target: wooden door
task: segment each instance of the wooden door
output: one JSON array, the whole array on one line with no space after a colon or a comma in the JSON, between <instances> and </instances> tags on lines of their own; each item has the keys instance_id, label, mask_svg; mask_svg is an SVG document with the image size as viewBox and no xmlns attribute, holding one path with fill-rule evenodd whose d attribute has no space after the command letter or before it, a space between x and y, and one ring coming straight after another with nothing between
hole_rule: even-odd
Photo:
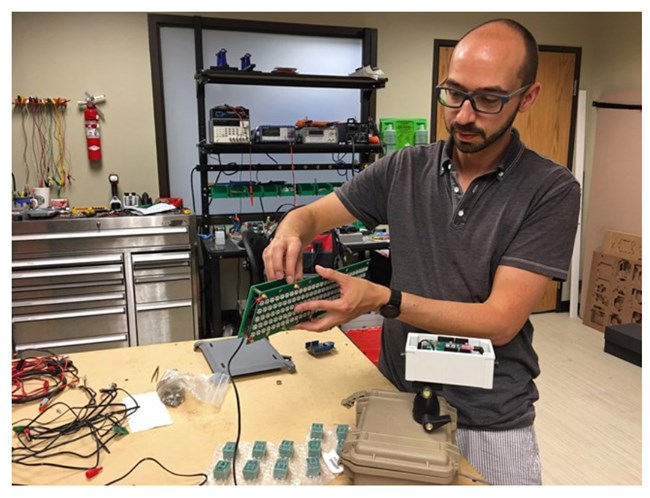
<instances>
[{"instance_id":1,"label":"wooden door","mask_svg":"<svg viewBox=\"0 0 650 498\"><path fill-rule=\"evenodd\" d=\"M524 143L530 148L564 166L569 168L573 154L573 140L576 115L580 57L580 48L540 46L539 62L537 79L541 84L542 88L538 99L528 112L519 114L514 125L518 130ZM434 46L434 79L433 86L444 80L447 74L452 51L456 41L435 41ZM551 282L534 312L557 310L559 305L561 286L559 282ZM432 127L435 131L434 141L445 138L449 135L445 128L442 107L432 98Z\"/></svg>"}]
</instances>

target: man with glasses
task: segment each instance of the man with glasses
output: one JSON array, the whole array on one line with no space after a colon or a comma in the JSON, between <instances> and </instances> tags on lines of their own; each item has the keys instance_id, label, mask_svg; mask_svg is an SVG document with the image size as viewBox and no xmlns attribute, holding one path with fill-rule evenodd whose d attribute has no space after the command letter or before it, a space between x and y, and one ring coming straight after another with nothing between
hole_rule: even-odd
<instances>
[{"instance_id":1,"label":"man with glasses","mask_svg":"<svg viewBox=\"0 0 650 498\"><path fill-rule=\"evenodd\" d=\"M528 318L552 279L566 280L576 230L580 201L579 184L567 169L525 147L513 125L516 116L529 110L542 90L536 79L538 52L536 42L527 29L512 20L500 19L481 24L462 37L453 52L447 77L434 93L442 106L449 139L429 145L405 148L379 160L332 194L290 213L279 227L263 258L268 279L285 277L289 282L302 277L302 248L318 233L359 219L370 227L386 223L390 226L392 275L390 288L321 268L317 270L322 277L339 282L342 298L332 301L317 301L298 305L295 311L324 310L325 315L297 327L313 331L326 330L372 310L385 316L379 369L401 391L415 390L405 378L404 346L408 331L419 331L490 339L495 347L496 363L492 390L446 385L441 394L458 410L458 444L462 454L493 484L541 484L541 470L533 425L538 392L533 381L540 373L537 355L532 346L533 328Z\"/></svg>"}]
</instances>

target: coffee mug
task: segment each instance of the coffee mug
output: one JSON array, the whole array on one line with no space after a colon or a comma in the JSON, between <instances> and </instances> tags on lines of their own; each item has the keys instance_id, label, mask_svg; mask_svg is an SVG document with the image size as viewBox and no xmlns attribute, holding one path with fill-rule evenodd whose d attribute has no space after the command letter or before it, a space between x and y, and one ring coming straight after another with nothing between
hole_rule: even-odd
<instances>
[{"instance_id":1,"label":"coffee mug","mask_svg":"<svg viewBox=\"0 0 650 498\"><path fill-rule=\"evenodd\" d=\"M46 208L50 206L50 187L35 187L34 190L33 197L37 202L37 208L42 209Z\"/></svg>"}]
</instances>

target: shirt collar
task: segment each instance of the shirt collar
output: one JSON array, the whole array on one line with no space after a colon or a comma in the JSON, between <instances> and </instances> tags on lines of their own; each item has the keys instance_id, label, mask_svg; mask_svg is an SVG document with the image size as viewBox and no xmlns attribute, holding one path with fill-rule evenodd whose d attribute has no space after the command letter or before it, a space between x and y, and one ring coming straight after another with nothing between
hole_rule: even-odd
<instances>
[{"instance_id":1,"label":"shirt collar","mask_svg":"<svg viewBox=\"0 0 650 498\"><path fill-rule=\"evenodd\" d=\"M511 130L512 139L501 161L492 172L496 173L500 181L505 175L518 161L524 149L524 145L520 138L519 132L514 127ZM439 176L443 175L452 168L453 148L453 137L445 142L443 149L439 169Z\"/></svg>"}]
</instances>

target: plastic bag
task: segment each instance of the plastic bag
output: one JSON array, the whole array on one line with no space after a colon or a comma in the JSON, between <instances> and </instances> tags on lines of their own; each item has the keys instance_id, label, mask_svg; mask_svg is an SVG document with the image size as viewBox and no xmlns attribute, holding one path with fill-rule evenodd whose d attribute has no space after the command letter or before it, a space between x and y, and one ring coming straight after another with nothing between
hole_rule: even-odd
<instances>
[{"instance_id":1,"label":"plastic bag","mask_svg":"<svg viewBox=\"0 0 650 498\"><path fill-rule=\"evenodd\" d=\"M160 399L165 405L174 407L179 405L184 402L186 391L187 391L202 402L210 404L220 408L223 402L229 381L229 377L226 373L200 374L180 373L175 369L171 369L166 371L161 380L157 383L156 390Z\"/></svg>"}]
</instances>

